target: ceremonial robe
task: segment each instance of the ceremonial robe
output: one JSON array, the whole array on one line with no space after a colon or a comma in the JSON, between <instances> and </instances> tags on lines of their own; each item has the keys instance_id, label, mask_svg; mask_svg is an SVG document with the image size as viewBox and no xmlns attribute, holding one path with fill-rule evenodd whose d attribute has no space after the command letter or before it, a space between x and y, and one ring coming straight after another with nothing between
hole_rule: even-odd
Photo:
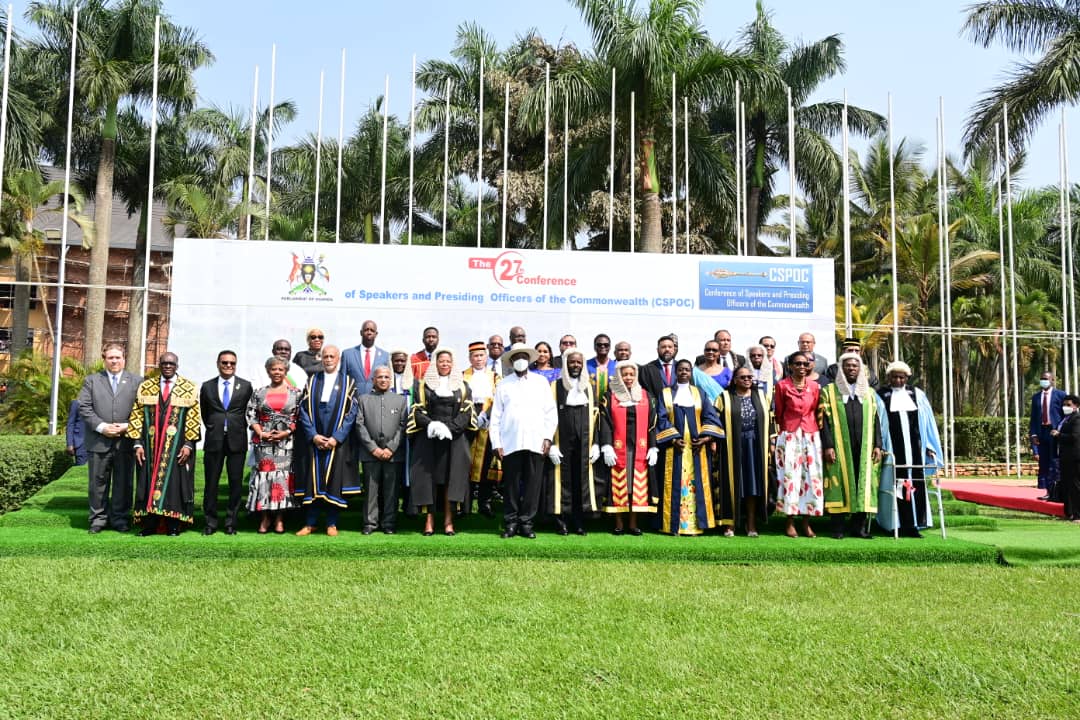
<instances>
[{"instance_id":1,"label":"ceremonial robe","mask_svg":"<svg viewBox=\"0 0 1080 720\"><path fill-rule=\"evenodd\" d=\"M910 526L913 505L917 527L929 527L932 523L929 500L925 490L925 478L936 474L935 464L942 461L943 453L934 415L928 399L922 390L909 385L895 390L891 386L878 389L886 411L886 419L882 430L884 450L891 453L894 462L886 462L882 468L879 490L877 522L886 531L893 531L894 482L898 476L904 484L896 498L901 527ZM893 392L907 392L917 411L890 411L890 399ZM897 469L893 466L906 464L929 465L929 468Z\"/></svg>"},{"instance_id":2,"label":"ceremonial robe","mask_svg":"<svg viewBox=\"0 0 1080 720\"><path fill-rule=\"evenodd\" d=\"M656 512L658 494L652 470L648 465L646 456L649 449L656 446L656 433L657 415L654 399L642 388L641 398L637 402L623 403L610 390L601 408L599 430L601 445L611 445L616 454L616 464L610 468L610 484L604 512L611 513L640 512Z\"/></svg>"},{"instance_id":3,"label":"ceremonial robe","mask_svg":"<svg viewBox=\"0 0 1080 720\"><path fill-rule=\"evenodd\" d=\"M593 513L600 511L603 497L603 488L589 460L590 448L596 441L596 428L598 412L591 383L586 386L587 403L583 405L566 405L568 392L560 379L551 383L557 410L558 423L552 444L562 452L562 462L558 465L546 461L547 486L546 493L546 511L552 515L569 514L579 508L582 512Z\"/></svg>"},{"instance_id":4,"label":"ceremonial robe","mask_svg":"<svg viewBox=\"0 0 1080 720\"><path fill-rule=\"evenodd\" d=\"M754 389L750 395L754 410L754 422L751 427L744 429L741 414L741 398L733 389L720 393L715 402L715 409L724 437L718 444L716 468L717 510L719 524L735 527L745 524L744 501L748 496L762 498L756 505L759 522L766 522L770 508L767 501L771 484L769 472L770 442L776 435L775 425L766 396L760 390Z\"/></svg>"},{"instance_id":5,"label":"ceremonial robe","mask_svg":"<svg viewBox=\"0 0 1080 720\"><path fill-rule=\"evenodd\" d=\"M833 464L826 463L824 470L824 494L826 511L832 514L877 512L881 463L873 461L873 448L881 448L881 429L887 422L884 404L875 391L868 392L856 401L845 401L836 383L822 387L819 403L822 448L835 450L837 459Z\"/></svg>"},{"instance_id":6,"label":"ceremonial robe","mask_svg":"<svg viewBox=\"0 0 1080 720\"><path fill-rule=\"evenodd\" d=\"M713 497L711 453L707 443L693 448L692 441L704 437L722 439L724 435L712 405L697 387L691 385L687 388L693 400L693 407L674 404L675 389L664 388L657 410L658 416L657 444L665 449L662 454L659 474L660 498L660 531L670 534L698 534L716 526ZM678 438L685 442L681 450L673 444Z\"/></svg>"},{"instance_id":7,"label":"ceremonial robe","mask_svg":"<svg viewBox=\"0 0 1080 720\"><path fill-rule=\"evenodd\" d=\"M439 487L444 487L450 501L464 503L469 497L470 444L466 433L476 432L474 408L467 385L453 390L449 396L441 397L422 380L416 383L413 392L414 403L411 408L406 432L414 438L410 462L410 508L417 512L427 512L436 505ZM440 440L427 437L427 427L433 420L446 424L453 437L449 440Z\"/></svg>"},{"instance_id":8,"label":"ceremonial robe","mask_svg":"<svg viewBox=\"0 0 1080 720\"><path fill-rule=\"evenodd\" d=\"M308 451L308 467L304 477L295 479L296 485L294 493L306 507L318 499L343 509L347 507L347 495L359 494L361 490L352 442L353 428L358 410L357 406L354 380L339 369L334 378L334 386L326 403L322 402L326 372L316 373L309 378L301 403L300 421ZM335 438L337 445L328 450L317 449L312 442L316 435Z\"/></svg>"}]
</instances>

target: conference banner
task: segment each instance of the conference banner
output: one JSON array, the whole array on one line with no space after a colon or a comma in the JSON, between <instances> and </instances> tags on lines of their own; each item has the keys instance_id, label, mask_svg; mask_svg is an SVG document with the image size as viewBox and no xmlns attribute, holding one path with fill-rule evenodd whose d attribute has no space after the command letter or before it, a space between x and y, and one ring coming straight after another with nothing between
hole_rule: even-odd
<instances>
[{"instance_id":1,"label":"conference banner","mask_svg":"<svg viewBox=\"0 0 1080 720\"><path fill-rule=\"evenodd\" d=\"M814 332L825 355L833 355L835 308L832 260L477 248L178 239L174 245L170 348L181 357L181 373L198 381L214 376L217 351L228 348L239 353L238 373L259 385L265 380L263 365L276 338L287 338L295 351L305 349L307 328L324 329L328 343L344 348L359 344L361 322L370 318L379 325L378 348L420 350L422 331L428 325L439 328L442 344L455 350L458 366L465 367L467 343L499 333L507 341L510 326L524 326L530 344L547 340L557 354L559 337L572 333L587 357L592 355L592 338L600 332L632 344L634 361L654 360L657 337L671 332L679 337L679 357L694 358L717 329L729 329L738 353L767 333L777 339L779 353L794 351L799 333Z\"/></svg>"}]
</instances>

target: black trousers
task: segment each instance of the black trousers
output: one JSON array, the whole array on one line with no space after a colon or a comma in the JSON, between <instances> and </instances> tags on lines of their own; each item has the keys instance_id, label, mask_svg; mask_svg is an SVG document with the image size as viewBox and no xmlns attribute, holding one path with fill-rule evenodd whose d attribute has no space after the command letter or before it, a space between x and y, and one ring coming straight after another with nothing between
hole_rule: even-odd
<instances>
[{"instance_id":1,"label":"black trousers","mask_svg":"<svg viewBox=\"0 0 1080 720\"><path fill-rule=\"evenodd\" d=\"M88 460L89 484L88 488L89 508L89 527L99 529L108 525L119 531L126 531L130 526L130 514L132 506L134 461L133 454L129 447L125 451L119 448L120 442L116 441L110 449L105 452L90 452Z\"/></svg>"},{"instance_id":2,"label":"black trousers","mask_svg":"<svg viewBox=\"0 0 1080 720\"><path fill-rule=\"evenodd\" d=\"M373 530L380 527L384 530L395 530L399 479L403 462L363 461L362 466L365 485L366 501L365 528Z\"/></svg>"},{"instance_id":3,"label":"black trousers","mask_svg":"<svg viewBox=\"0 0 1080 720\"><path fill-rule=\"evenodd\" d=\"M224 451L203 452L204 464L204 478L205 482L203 504L206 527L217 530L218 524L218 490L223 467L227 475L229 494L225 527L235 529L237 525L237 517L243 491L243 475L247 451L230 452Z\"/></svg>"},{"instance_id":4,"label":"black trousers","mask_svg":"<svg viewBox=\"0 0 1080 720\"><path fill-rule=\"evenodd\" d=\"M503 456L502 466L504 489L504 523L506 530L515 527L531 530L538 511L541 488L543 483L543 455L526 450L522 450Z\"/></svg>"}]
</instances>

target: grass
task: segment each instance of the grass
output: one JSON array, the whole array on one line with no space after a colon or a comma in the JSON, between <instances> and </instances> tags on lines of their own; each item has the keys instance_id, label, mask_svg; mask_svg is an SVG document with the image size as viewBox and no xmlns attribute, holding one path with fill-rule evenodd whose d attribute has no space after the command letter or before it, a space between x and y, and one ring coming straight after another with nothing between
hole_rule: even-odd
<instances>
[{"instance_id":1,"label":"grass","mask_svg":"<svg viewBox=\"0 0 1080 720\"><path fill-rule=\"evenodd\" d=\"M413 526L393 537L359 535L354 511L339 538L184 533L180 538L85 534L85 478L73 471L0 522L0 717L183 718L595 718L599 717L1032 718L1074 717L1080 698L1075 649L1080 639L1073 598L1080 596L1080 571L1039 565L1080 563L1067 547L1080 536L1075 526L1051 520L1019 519L948 500L949 541L736 539L541 535L537 540L498 540L489 521L462 520L457 538L420 538ZM1009 563L1036 567L1005 567L995 563L1000 547Z\"/></svg>"}]
</instances>

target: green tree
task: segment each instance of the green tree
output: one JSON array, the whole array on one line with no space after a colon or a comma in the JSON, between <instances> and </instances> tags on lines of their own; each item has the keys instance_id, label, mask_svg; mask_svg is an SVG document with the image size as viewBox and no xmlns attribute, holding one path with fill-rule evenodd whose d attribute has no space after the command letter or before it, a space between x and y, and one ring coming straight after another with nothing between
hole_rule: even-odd
<instances>
[{"instance_id":1,"label":"green tree","mask_svg":"<svg viewBox=\"0 0 1080 720\"><path fill-rule=\"evenodd\" d=\"M80 5L77 71L77 96L99 129L95 219L98 234L91 252L89 284L93 286L87 293L84 344L84 355L88 360L96 357L101 344L104 321L111 221L119 111L125 101L145 103L150 99L153 80L153 47L155 18L161 16L159 67L159 101L165 111L177 112L189 109L195 101L194 71L212 61L213 56L192 29L174 25L163 12L161 0L88 0ZM40 0L30 3L26 17L40 29L41 37L35 47L39 63L52 69L55 78L66 77L71 43L72 0Z\"/></svg>"},{"instance_id":2,"label":"green tree","mask_svg":"<svg viewBox=\"0 0 1080 720\"><path fill-rule=\"evenodd\" d=\"M0 424L8 432L43 435L48 434L49 426L52 379L52 357L26 350L12 363L8 378L8 391L4 403L0 404ZM60 383L58 395L58 427L63 427L71 403L77 396L85 377L90 371L76 359L62 356Z\"/></svg>"}]
</instances>

